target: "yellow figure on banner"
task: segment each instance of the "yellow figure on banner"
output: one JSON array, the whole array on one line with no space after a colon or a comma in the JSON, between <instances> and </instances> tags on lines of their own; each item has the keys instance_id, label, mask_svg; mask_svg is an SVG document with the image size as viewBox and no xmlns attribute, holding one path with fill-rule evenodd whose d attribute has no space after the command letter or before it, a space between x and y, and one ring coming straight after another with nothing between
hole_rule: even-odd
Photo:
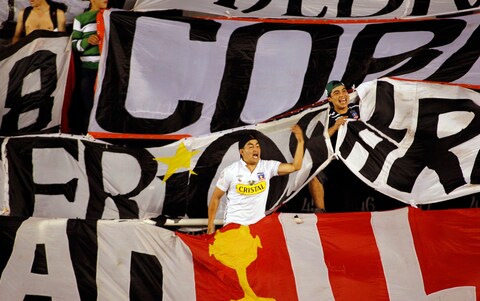
<instances>
[{"instance_id":1,"label":"yellow figure on banner","mask_svg":"<svg viewBox=\"0 0 480 301\"><path fill-rule=\"evenodd\" d=\"M191 174L197 174L190 169L191 161L192 157L199 152L199 150L193 151L189 151L186 147L182 141L179 145L174 156L168 157L162 157L154 158L154 160L159 161L169 166L163 180L165 183L171 175L172 176L177 170L181 168L185 168L189 170Z\"/></svg>"},{"instance_id":2,"label":"yellow figure on banner","mask_svg":"<svg viewBox=\"0 0 480 301\"><path fill-rule=\"evenodd\" d=\"M242 225L240 228L231 230L224 232L216 231L214 243L209 246L209 255L214 257L222 264L235 270L239 279L239 283L244 293L244 297L241 299L231 301L275 301L275 298L268 298L258 297L248 283L246 268L257 259L257 249L262 247L260 239L258 236L252 237L249 227Z\"/></svg>"}]
</instances>

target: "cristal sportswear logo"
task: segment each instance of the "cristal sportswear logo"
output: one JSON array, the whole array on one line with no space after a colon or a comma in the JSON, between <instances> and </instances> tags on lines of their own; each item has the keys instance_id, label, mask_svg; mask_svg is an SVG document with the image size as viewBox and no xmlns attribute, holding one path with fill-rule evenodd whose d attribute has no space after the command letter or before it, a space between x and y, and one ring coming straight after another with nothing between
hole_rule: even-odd
<instances>
[{"instance_id":1,"label":"cristal sportswear logo","mask_svg":"<svg viewBox=\"0 0 480 301\"><path fill-rule=\"evenodd\" d=\"M266 182L263 181L253 185L236 184L236 190L239 194L246 195L251 195L258 194L266 190L267 184L266 186Z\"/></svg>"}]
</instances>

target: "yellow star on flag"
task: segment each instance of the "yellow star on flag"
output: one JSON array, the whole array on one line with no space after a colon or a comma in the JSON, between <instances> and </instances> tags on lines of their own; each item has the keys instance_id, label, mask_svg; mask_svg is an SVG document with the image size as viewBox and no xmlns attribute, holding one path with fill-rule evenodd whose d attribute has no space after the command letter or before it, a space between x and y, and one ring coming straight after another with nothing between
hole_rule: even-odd
<instances>
[{"instance_id":1,"label":"yellow star on flag","mask_svg":"<svg viewBox=\"0 0 480 301\"><path fill-rule=\"evenodd\" d=\"M185 168L189 170L191 174L197 174L190 169L191 158L200 151L199 150L193 151L189 151L185 146L182 141L178 147L174 156L170 157L164 157L154 158L154 160L159 161L169 166L162 182L166 182L170 176L174 174L179 168Z\"/></svg>"}]
</instances>

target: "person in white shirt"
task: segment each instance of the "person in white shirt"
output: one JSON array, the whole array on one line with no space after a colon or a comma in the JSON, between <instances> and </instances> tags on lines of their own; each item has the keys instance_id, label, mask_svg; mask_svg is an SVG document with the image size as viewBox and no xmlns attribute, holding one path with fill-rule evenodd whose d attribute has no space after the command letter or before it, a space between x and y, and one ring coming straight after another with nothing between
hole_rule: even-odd
<instances>
[{"instance_id":1,"label":"person in white shirt","mask_svg":"<svg viewBox=\"0 0 480 301\"><path fill-rule=\"evenodd\" d=\"M261 160L261 148L259 142L255 136L251 135L242 138L239 143L240 160L226 167L222 172L218 180L214 191L211 197L208 209L208 226L207 233L211 234L215 232L214 220L222 197L226 192L226 206L224 220L224 225L231 223L235 223L243 225L249 225L257 222L265 216L265 210L270 184L270 177L286 175L301 169L304 152L304 146L303 131L299 125L295 125L291 129L297 140L297 146L292 163L284 163L273 160Z\"/></svg>"}]
</instances>

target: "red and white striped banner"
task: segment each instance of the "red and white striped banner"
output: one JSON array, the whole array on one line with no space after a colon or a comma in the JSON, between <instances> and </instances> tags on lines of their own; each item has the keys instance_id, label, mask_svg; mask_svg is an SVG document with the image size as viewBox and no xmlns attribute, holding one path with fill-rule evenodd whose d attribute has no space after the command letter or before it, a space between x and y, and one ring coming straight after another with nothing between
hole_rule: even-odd
<instances>
[{"instance_id":1,"label":"red and white striped banner","mask_svg":"<svg viewBox=\"0 0 480 301\"><path fill-rule=\"evenodd\" d=\"M149 222L137 220L105 220L55 219L0 217L0 240L2 247L0 254L0 300L22 300L38 297L66 300L177 300L220 301L232 300L321 301L406 301L480 301L480 209L465 209L434 211L405 208L392 211L369 213L309 214L273 214L250 226L228 225L212 235L193 236L157 227Z\"/></svg>"}]
</instances>

